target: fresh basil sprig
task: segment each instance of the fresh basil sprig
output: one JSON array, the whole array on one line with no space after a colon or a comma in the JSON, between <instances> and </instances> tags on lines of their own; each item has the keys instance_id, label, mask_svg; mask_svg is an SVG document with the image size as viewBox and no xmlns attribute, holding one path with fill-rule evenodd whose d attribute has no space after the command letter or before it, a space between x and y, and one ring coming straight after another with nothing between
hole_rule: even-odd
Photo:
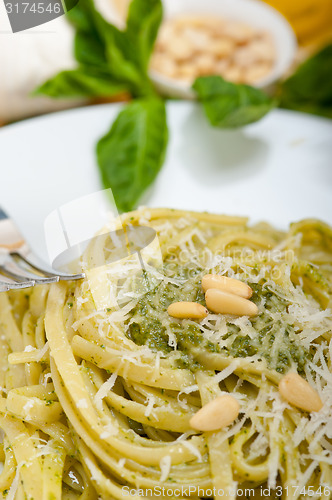
<instances>
[{"instance_id":1,"label":"fresh basil sprig","mask_svg":"<svg viewBox=\"0 0 332 500\"><path fill-rule=\"evenodd\" d=\"M62 72L47 81L36 90L34 94L43 94L55 98L62 98L66 96L112 96L124 91L130 92L134 97L157 95L148 76L147 70L150 57L162 18L162 7L161 0L134 0L130 3L126 29L122 31L106 21L96 9L93 0L81 0L77 6L67 13L67 17L76 30L74 45L74 53L79 65L76 69Z\"/></svg>"},{"instance_id":2,"label":"fresh basil sprig","mask_svg":"<svg viewBox=\"0 0 332 500\"><path fill-rule=\"evenodd\" d=\"M212 125L221 128L234 128L241 127L259 120L277 105L277 101L258 89L245 85L236 84L225 81L221 76L211 76L209 77L201 77L196 80L193 85L193 89L197 92L198 98L203 105L206 115Z\"/></svg>"},{"instance_id":3,"label":"fresh basil sprig","mask_svg":"<svg viewBox=\"0 0 332 500\"><path fill-rule=\"evenodd\" d=\"M164 160L168 138L168 132L166 118L165 101L159 98L150 98L146 99L138 99L130 103L119 114L108 133L97 143L97 156L104 186L111 188L117 208L121 211L128 211L133 209L148 186L152 184L161 168Z\"/></svg>"},{"instance_id":4,"label":"fresh basil sprig","mask_svg":"<svg viewBox=\"0 0 332 500\"><path fill-rule=\"evenodd\" d=\"M320 115L332 118L332 44L330 44L302 64L293 75L286 80L280 85L279 96L281 107Z\"/></svg>"}]
</instances>

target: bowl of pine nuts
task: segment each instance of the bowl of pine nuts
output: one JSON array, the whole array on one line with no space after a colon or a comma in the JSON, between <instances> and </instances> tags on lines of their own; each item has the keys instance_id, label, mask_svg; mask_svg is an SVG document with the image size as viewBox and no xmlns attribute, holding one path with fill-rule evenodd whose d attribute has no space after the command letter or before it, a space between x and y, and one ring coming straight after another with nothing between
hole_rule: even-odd
<instances>
[{"instance_id":1,"label":"bowl of pine nuts","mask_svg":"<svg viewBox=\"0 0 332 500\"><path fill-rule=\"evenodd\" d=\"M169 96L185 98L192 98L196 95L190 87L197 77L215 74L235 83L242 83L261 88L267 88L272 85L286 73L294 60L297 46L295 34L286 19L272 7L258 0L185 0L164 0L164 20L159 32L150 65L150 75L158 89Z\"/></svg>"}]
</instances>

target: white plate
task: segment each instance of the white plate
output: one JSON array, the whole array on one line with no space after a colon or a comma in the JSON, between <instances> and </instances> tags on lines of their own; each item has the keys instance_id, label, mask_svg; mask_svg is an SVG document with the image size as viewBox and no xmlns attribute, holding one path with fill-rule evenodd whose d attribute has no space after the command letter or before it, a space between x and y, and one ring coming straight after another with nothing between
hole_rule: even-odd
<instances>
[{"instance_id":1,"label":"white plate","mask_svg":"<svg viewBox=\"0 0 332 500\"><path fill-rule=\"evenodd\" d=\"M251 216L252 221L264 219L281 228L286 227L290 222L306 217L318 217L332 224L332 121L306 115L284 111L275 111L259 122L239 131L226 131L210 128L198 105L188 102L173 102L168 104L168 118L170 137L167 159L156 183L145 197L144 203L150 206L165 206ZM40 256L47 257L43 231L44 219L50 212L63 204L76 198L100 190L101 186L95 156L95 146L97 139L107 132L121 105L102 105L57 113L11 125L0 130L0 203L17 221L23 233Z\"/></svg>"}]
</instances>

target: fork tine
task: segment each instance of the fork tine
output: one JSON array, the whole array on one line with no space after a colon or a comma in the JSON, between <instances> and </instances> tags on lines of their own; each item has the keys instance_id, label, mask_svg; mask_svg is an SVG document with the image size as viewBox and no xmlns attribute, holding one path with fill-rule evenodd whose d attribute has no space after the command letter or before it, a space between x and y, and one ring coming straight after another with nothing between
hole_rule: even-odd
<instances>
[{"instance_id":1,"label":"fork tine","mask_svg":"<svg viewBox=\"0 0 332 500\"><path fill-rule=\"evenodd\" d=\"M33 254L24 240L21 235L15 224L0 206L0 214L1 236L4 240L4 244L0 244L1 249L0 282L0 292L15 289L31 287L37 284L56 282L60 280L75 280L85 278L85 273L79 273L75 274L62 272L58 272L42 262L37 256Z\"/></svg>"},{"instance_id":2,"label":"fork tine","mask_svg":"<svg viewBox=\"0 0 332 500\"><path fill-rule=\"evenodd\" d=\"M19 253L15 251L11 251L9 255L11 258L19 268L23 270L29 272L34 271L44 276L50 277L55 276L55 273L52 273L35 265L30 261L25 258L24 256Z\"/></svg>"},{"instance_id":3,"label":"fork tine","mask_svg":"<svg viewBox=\"0 0 332 500\"><path fill-rule=\"evenodd\" d=\"M36 284L48 284L59 281L59 279L57 276L43 277L45 276L36 275L36 273L32 273L25 269L22 269L22 267L18 266L14 258L9 254L6 261L4 265L0 266L0 271L6 276L14 280L21 282L32 281ZM23 273L19 272L17 271L23 271Z\"/></svg>"},{"instance_id":4,"label":"fork tine","mask_svg":"<svg viewBox=\"0 0 332 500\"><path fill-rule=\"evenodd\" d=\"M12 282L5 282L1 281L1 284L4 285L4 289L1 291L7 291L10 289L17 289L30 287L34 286L35 282L34 280L30 280L23 276L17 274L9 270L4 266L0 265L0 274L14 281Z\"/></svg>"},{"instance_id":5,"label":"fork tine","mask_svg":"<svg viewBox=\"0 0 332 500\"><path fill-rule=\"evenodd\" d=\"M9 290L10 288L8 283L6 282L4 282L0 280L0 292L5 292Z\"/></svg>"},{"instance_id":6,"label":"fork tine","mask_svg":"<svg viewBox=\"0 0 332 500\"><path fill-rule=\"evenodd\" d=\"M35 281L27 278L26 276L20 275L10 270L4 266L0 264L0 274L16 282L14 283L8 283L9 288L15 288L17 287L12 285L20 285L19 288L25 288L24 284L26 287L35 285Z\"/></svg>"},{"instance_id":7,"label":"fork tine","mask_svg":"<svg viewBox=\"0 0 332 500\"><path fill-rule=\"evenodd\" d=\"M28 281L24 282L14 282L8 283L8 290L14 289L13 290L17 289L21 289L33 287L36 284L32 281Z\"/></svg>"},{"instance_id":8,"label":"fork tine","mask_svg":"<svg viewBox=\"0 0 332 500\"><path fill-rule=\"evenodd\" d=\"M24 270L29 271L30 269L30 273L35 275L36 272L41 275L49 278L54 281L63 280L74 280L81 279L85 277L85 273L75 273L73 274L60 272L48 269L46 269L46 265L44 263L38 262L36 256L34 256L34 259L37 263L31 261L26 258L18 252L13 251L9 255L14 259L17 266ZM33 278L37 283L37 279L38 279ZM46 283L44 280L41 282Z\"/></svg>"}]
</instances>

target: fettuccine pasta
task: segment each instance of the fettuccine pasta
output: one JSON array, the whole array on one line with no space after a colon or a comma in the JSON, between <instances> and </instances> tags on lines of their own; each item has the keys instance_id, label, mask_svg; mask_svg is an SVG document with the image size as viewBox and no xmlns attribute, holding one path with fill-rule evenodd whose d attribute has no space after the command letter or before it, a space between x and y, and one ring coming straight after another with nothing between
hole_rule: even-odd
<instances>
[{"instance_id":1,"label":"fettuccine pasta","mask_svg":"<svg viewBox=\"0 0 332 500\"><path fill-rule=\"evenodd\" d=\"M246 218L162 209L142 209L120 217L122 226L146 225L155 229L163 266L153 266L151 253L142 251L146 264L138 279L133 278L131 259L108 263L114 242L105 231L89 245L80 263L86 271L86 279L72 283L64 282L0 294L0 426L3 438L0 448L0 497L7 499L51 500L68 499L113 499L149 497L194 498L332 498L332 322L331 307L332 285L332 229L318 220L305 220L291 225L288 232L279 231L265 223L249 226ZM207 306L201 286L202 277L209 273L235 278L249 285L253 291L251 301L258 306L258 315L251 317L216 313L210 310L204 319L176 319L167 313L168 306L174 302L191 301ZM192 428L190 421L200 408L227 392L239 402L239 414L230 425L210 432ZM279 383L285 375L296 371L314 390L322 402L322 409L310 412L301 409L280 394Z\"/></svg>"}]
</instances>

